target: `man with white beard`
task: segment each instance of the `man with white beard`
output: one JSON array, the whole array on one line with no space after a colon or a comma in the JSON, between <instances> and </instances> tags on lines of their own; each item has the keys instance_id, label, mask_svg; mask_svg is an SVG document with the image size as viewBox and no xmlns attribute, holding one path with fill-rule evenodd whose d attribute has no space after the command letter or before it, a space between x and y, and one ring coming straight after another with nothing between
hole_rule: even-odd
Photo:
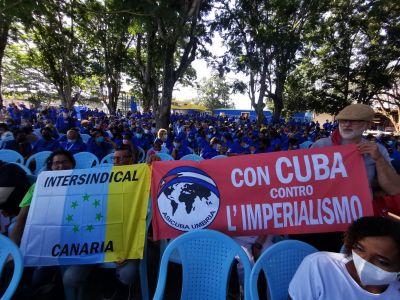
<instances>
[{"instance_id":1,"label":"man with white beard","mask_svg":"<svg viewBox=\"0 0 400 300\"><path fill-rule=\"evenodd\" d=\"M374 195L378 192L383 192L390 195L394 195L400 193L400 177L391 165L389 155L386 149L383 145L364 139L362 135L367 128L374 117L374 111L370 106L363 104L351 104L340 111L336 118L339 123L338 130L335 130L330 137L317 140L310 148L318 148L337 145L357 144L360 154L362 154L366 168L369 183Z\"/></svg>"},{"instance_id":2,"label":"man with white beard","mask_svg":"<svg viewBox=\"0 0 400 300\"><path fill-rule=\"evenodd\" d=\"M319 148L339 145L356 144L359 152L363 157L366 169L369 185L374 198L386 194L395 195L400 193L400 177L391 164L389 155L386 149L383 145L364 139L362 135L367 128L374 117L374 111L370 106L363 104L352 104L345 107L336 117L339 123L339 127L334 131L330 137L317 140L310 148ZM298 235L291 235L291 238L301 240L312 245L321 251L339 252L342 242L342 232L334 232L332 233L306 234Z\"/></svg>"}]
</instances>

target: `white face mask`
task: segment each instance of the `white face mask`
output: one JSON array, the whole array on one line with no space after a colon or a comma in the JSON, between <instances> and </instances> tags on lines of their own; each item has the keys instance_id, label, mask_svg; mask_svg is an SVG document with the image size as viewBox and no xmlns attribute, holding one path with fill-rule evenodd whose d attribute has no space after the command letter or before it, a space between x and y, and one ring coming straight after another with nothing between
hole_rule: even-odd
<instances>
[{"instance_id":1,"label":"white face mask","mask_svg":"<svg viewBox=\"0 0 400 300\"><path fill-rule=\"evenodd\" d=\"M389 272L384 270L365 260L352 250L352 256L355 267L360 280L363 285L389 285L399 279L400 273L396 272Z\"/></svg>"},{"instance_id":2,"label":"white face mask","mask_svg":"<svg viewBox=\"0 0 400 300\"><path fill-rule=\"evenodd\" d=\"M339 123L339 131L342 138L342 139L347 140L353 140L353 139L361 137L363 133L366 129L366 125L361 127L351 127L353 126L345 127L345 128L341 125Z\"/></svg>"}]
</instances>

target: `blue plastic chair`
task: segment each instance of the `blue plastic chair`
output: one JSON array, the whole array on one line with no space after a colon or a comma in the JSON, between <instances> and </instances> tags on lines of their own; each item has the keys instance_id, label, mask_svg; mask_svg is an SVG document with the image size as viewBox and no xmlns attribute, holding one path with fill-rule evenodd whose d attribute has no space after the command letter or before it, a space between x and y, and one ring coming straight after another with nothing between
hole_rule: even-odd
<instances>
[{"instance_id":1,"label":"blue plastic chair","mask_svg":"<svg viewBox=\"0 0 400 300\"><path fill-rule=\"evenodd\" d=\"M86 145L91 137L89 134L80 134L80 136L82 140Z\"/></svg>"},{"instance_id":2,"label":"blue plastic chair","mask_svg":"<svg viewBox=\"0 0 400 300\"><path fill-rule=\"evenodd\" d=\"M205 159L200 156L196 154L188 154L180 158L180 160L184 160L199 161L203 160Z\"/></svg>"},{"instance_id":3,"label":"blue plastic chair","mask_svg":"<svg viewBox=\"0 0 400 300\"><path fill-rule=\"evenodd\" d=\"M182 235L170 242L163 255L161 260L159 274L156 291L153 299L157 300L162 299L165 287L169 259L172 253L177 251L181 259L183 275L181 299L201 300L208 299L226 299L228 286L228 281L232 265L237 256L243 265L244 269L244 281L245 299L249 299L249 278L251 267L248 257L244 251L234 240L222 233L211 230L202 229L204 230L195 230Z\"/></svg>"},{"instance_id":4,"label":"blue plastic chair","mask_svg":"<svg viewBox=\"0 0 400 300\"><path fill-rule=\"evenodd\" d=\"M23 170L24 170L27 175L33 175L30 169L28 168L24 165L20 163L13 162L13 164L14 164L18 166Z\"/></svg>"},{"instance_id":5,"label":"blue plastic chair","mask_svg":"<svg viewBox=\"0 0 400 300\"><path fill-rule=\"evenodd\" d=\"M112 164L113 166L113 161L114 153L109 153L109 154L102 158L100 162L100 166L102 164Z\"/></svg>"},{"instance_id":6,"label":"blue plastic chair","mask_svg":"<svg viewBox=\"0 0 400 300\"><path fill-rule=\"evenodd\" d=\"M80 152L73 155L75 159L76 163L75 169L83 169L90 168L99 164L98 158L92 153L88 152Z\"/></svg>"},{"instance_id":7,"label":"blue plastic chair","mask_svg":"<svg viewBox=\"0 0 400 300\"><path fill-rule=\"evenodd\" d=\"M13 259L14 267L13 275L11 280L7 288L1 298L7 300L11 299L18 286L20 280L22 276L24 266L23 265L23 258L21 253L18 247L8 238L1 234L0 235L0 272L1 272L8 259L9 255L11 255Z\"/></svg>"},{"instance_id":8,"label":"blue plastic chair","mask_svg":"<svg viewBox=\"0 0 400 300\"><path fill-rule=\"evenodd\" d=\"M167 161L174 160L174 158L170 155L166 153L157 153L156 155L163 161Z\"/></svg>"},{"instance_id":9,"label":"blue plastic chair","mask_svg":"<svg viewBox=\"0 0 400 300\"><path fill-rule=\"evenodd\" d=\"M51 155L52 151L42 151L37 153L36 153L29 157L25 164L25 166L29 168L30 163L34 160L36 164L35 165L35 169L32 173L37 176L40 172L39 171L46 167L46 162L47 158Z\"/></svg>"},{"instance_id":10,"label":"blue plastic chair","mask_svg":"<svg viewBox=\"0 0 400 300\"><path fill-rule=\"evenodd\" d=\"M314 142L308 141L306 141L302 143L299 145L300 150L301 149L307 149L311 147L313 143Z\"/></svg>"},{"instance_id":11,"label":"blue plastic chair","mask_svg":"<svg viewBox=\"0 0 400 300\"><path fill-rule=\"evenodd\" d=\"M217 155L213 157L212 158L212 159L227 158L229 157L226 155Z\"/></svg>"},{"instance_id":12,"label":"blue plastic chair","mask_svg":"<svg viewBox=\"0 0 400 300\"><path fill-rule=\"evenodd\" d=\"M22 164L24 163L24 159L22 155L14 150L13 150L4 149L0 150L0 160L11 163L18 163Z\"/></svg>"},{"instance_id":13,"label":"blue plastic chair","mask_svg":"<svg viewBox=\"0 0 400 300\"><path fill-rule=\"evenodd\" d=\"M288 299L288 290L289 284L302 260L308 255L317 252L318 250L309 244L295 240L284 240L273 245L266 250L259 258L253 267L250 278L250 294L252 300L258 300L259 298L257 287L257 283L260 271L263 270L267 281L268 291L270 300L284 300Z\"/></svg>"}]
</instances>

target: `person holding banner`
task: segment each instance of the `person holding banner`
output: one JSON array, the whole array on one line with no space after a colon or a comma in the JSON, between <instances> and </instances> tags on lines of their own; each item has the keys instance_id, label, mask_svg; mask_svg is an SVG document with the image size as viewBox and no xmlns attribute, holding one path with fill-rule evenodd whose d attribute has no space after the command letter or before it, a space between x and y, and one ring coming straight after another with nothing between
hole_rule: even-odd
<instances>
[{"instance_id":1,"label":"person holding banner","mask_svg":"<svg viewBox=\"0 0 400 300\"><path fill-rule=\"evenodd\" d=\"M129 259L116 262L116 270L115 275L118 281L114 283L115 287L111 289L112 299L129 299L131 287L138 274L139 266L139 259ZM68 266L63 275L63 282L65 287L79 288L78 299L87 299L93 297L93 296L90 290L89 281L92 271L99 265L89 264L77 265ZM114 162L114 166L122 166L131 165L136 163L136 155L132 148L128 145L122 145L115 150L113 158Z\"/></svg>"},{"instance_id":2,"label":"person holding banner","mask_svg":"<svg viewBox=\"0 0 400 300\"><path fill-rule=\"evenodd\" d=\"M368 127L374 116L374 111L370 106L363 104L351 104L340 111L336 118L339 123L338 128L334 131L330 137L319 139L310 148L318 148L338 145L357 144L359 152L363 157L370 187L374 197L385 194L394 195L400 193L400 176L391 165L389 155L385 147L380 144L363 138L363 133ZM316 234L298 235L292 236L292 238L301 240L311 244L320 250L329 251L338 251L342 243L342 233L325 233L321 234Z\"/></svg>"},{"instance_id":3,"label":"person holding banner","mask_svg":"<svg viewBox=\"0 0 400 300\"><path fill-rule=\"evenodd\" d=\"M362 217L352 223L345 235L345 254L326 252L318 252L305 257L295 274L289 286L289 299L298 300L334 300L346 298L351 299L361 299L365 300L372 299L400 299L400 223L389 218L377 217Z\"/></svg>"}]
</instances>

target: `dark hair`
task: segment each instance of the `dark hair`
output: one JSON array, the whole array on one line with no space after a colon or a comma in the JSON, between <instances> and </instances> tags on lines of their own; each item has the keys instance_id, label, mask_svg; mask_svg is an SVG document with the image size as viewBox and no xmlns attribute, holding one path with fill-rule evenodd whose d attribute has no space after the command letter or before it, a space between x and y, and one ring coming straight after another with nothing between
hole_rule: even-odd
<instances>
[{"instance_id":1,"label":"dark hair","mask_svg":"<svg viewBox=\"0 0 400 300\"><path fill-rule=\"evenodd\" d=\"M124 145L120 145L115 148L115 151L127 151L130 156L133 157L135 164L137 161L137 150L133 147L128 146L130 145L126 145L122 144Z\"/></svg>"},{"instance_id":2,"label":"dark hair","mask_svg":"<svg viewBox=\"0 0 400 300\"><path fill-rule=\"evenodd\" d=\"M392 238L397 246L399 253L400 251L400 222L395 220L384 217L379 217L371 216L369 217L363 217L359 219L354 221L350 226L344 235L344 245L346 250L346 254L350 255L352 250L357 242L367 237L381 237L386 236Z\"/></svg>"},{"instance_id":3,"label":"dark hair","mask_svg":"<svg viewBox=\"0 0 400 300\"><path fill-rule=\"evenodd\" d=\"M51 165L52 167L53 160L56 155L63 155L67 157L71 162L74 168L76 164L75 158L73 156L69 151L63 150L56 150L50 154L46 161L46 166L47 170L51 170Z\"/></svg>"}]
</instances>

